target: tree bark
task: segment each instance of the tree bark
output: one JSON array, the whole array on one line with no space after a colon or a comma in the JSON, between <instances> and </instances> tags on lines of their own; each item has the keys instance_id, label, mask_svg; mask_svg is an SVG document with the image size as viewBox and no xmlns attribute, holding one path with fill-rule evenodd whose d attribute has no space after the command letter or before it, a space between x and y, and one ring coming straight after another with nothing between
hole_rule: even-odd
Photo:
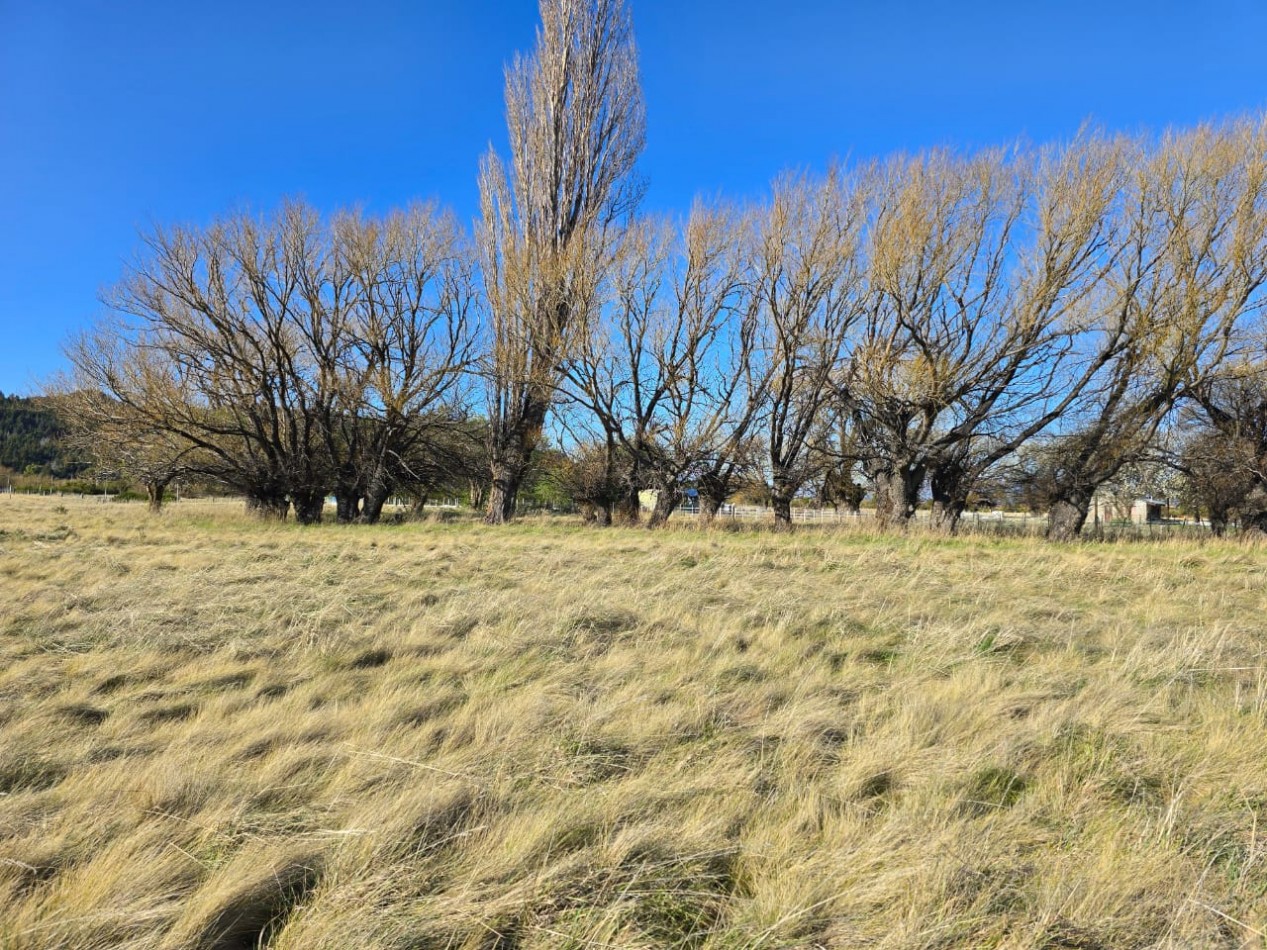
<instances>
[{"instance_id":1,"label":"tree bark","mask_svg":"<svg viewBox=\"0 0 1267 950\"><path fill-rule=\"evenodd\" d=\"M699 522L703 525L709 525L714 522L723 502L702 490L699 497Z\"/></svg>"},{"instance_id":2,"label":"tree bark","mask_svg":"<svg viewBox=\"0 0 1267 950\"><path fill-rule=\"evenodd\" d=\"M346 524L355 522L361 514L361 498L355 489L346 489L341 491L336 490L336 518L339 523Z\"/></svg>"},{"instance_id":3,"label":"tree bark","mask_svg":"<svg viewBox=\"0 0 1267 950\"><path fill-rule=\"evenodd\" d=\"M485 519L485 523L493 525L510 523L514 519L518 493L522 483L524 465L509 463L493 464L491 471L492 479Z\"/></svg>"},{"instance_id":4,"label":"tree bark","mask_svg":"<svg viewBox=\"0 0 1267 950\"><path fill-rule=\"evenodd\" d=\"M163 502L163 498L168 482L167 480L151 480L145 482L145 486L147 495L147 504L149 512L153 514L157 514L161 513Z\"/></svg>"},{"instance_id":5,"label":"tree bark","mask_svg":"<svg viewBox=\"0 0 1267 950\"><path fill-rule=\"evenodd\" d=\"M389 490L384 486L366 493L360 516L361 523L368 524L377 524L381 519L382 510L389 496Z\"/></svg>"},{"instance_id":6,"label":"tree bark","mask_svg":"<svg viewBox=\"0 0 1267 950\"><path fill-rule=\"evenodd\" d=\"M324 492L308 491L293 494L292 499L297 521L304 525L315 525L321 522L324 510L325 496Z\"/></svg>"},{"instance_id":7,"label":"tree bark","mask_svg":"<svg viewBox=\"0 0 1267 950\"><path fill-rule=\"evenodd\" d=\"M262 519L284 521L288 516L290 504L285 495L268 493L259 493L246 496L246 507L248 512Z\"/></svg>"},{"instance_id":8,"label":"tree bark","mask_svg":"<svg viewBox=\"0 0 1267 950\"><path fill-rule=\"evenodd\" d=\"M680 503L682 496L681 490L674 484L673 486L661 487L658 492L655 505L647 522L647 528L655 528L663 526L669 519Z\"/></svg>"},{"instance_id":9,"label":"tree bark","mask_svg":"<svg viewBox=\"0 0 1267 950\"><path fill-rule=\"evenodd\" d=\"M790 530L793 526L791 510L792 493L785 484L780 484L777 479L771 493L771 503L774 515L774 522L776 530Z\"/></svg>"},{"instance_id":10,"label":"tree bark","mask_svg":"<svg viewBox=\"0 0 1267 950\"><path fill-rule=\"evenodd\" d=\"M1047 536L1049 540L1066 542L1075 540L1080 536L1090 511L1091 495L1086 493L1078 493L1069 497L1059 499L1053 502L1049 510Z\"/></svg>"},{"instance_id":11,"label":"tree bark","mask_svg":"<svg viewBox=\"0 0 1267 950\"><path fill-rule=\"evenodd\" d=\"M932 497L931 525L935 531L952 535L956 532L962 515L967 505L967 495L964 474L958 467L944 466L933 470L930 479L930 489Z\"/></svg>"},{"instance_id":12,"label":"tree bark","mask_svg":"<svg viewBox=\"0 0 1267 950\"><path fill-rule=\"evenodd\" d=\"M616 503L614 515L617 521L622 524L637 525L641 518L641 503L637 486L629 488Z\"/></svg>"},{"instance_id":13,"label":"tree bark","mask_svg":"<svg viewBox=\"0 0 1267 950\"><path fill-rule=\"evenodd\" d=\"M1239 510L1242 535L1245 540L1257 543L1267 542L1267 487L1260 484L1253 488L1243 501Z\"/></svg>"},{"instance_id":14,"label":"tree bark","mask_svg":"<svg viewBox=\"0 0 1267 950\"><path fill-rule=\"evenodd\" d=\"M698 484L699 490L700 513L699 517L702 524L711 524L730 495L731 481L725 474L714 471L706 473L700 477Z\"/></svg>"},{"instance_id":15,"label":"tree bark","mask_svg":"<svg viewBox=\"0 0 1267 950\"><path fill-rule=\"evenodd\" d=\"M965 506L954 500L940 500L934 499L931 512L930 523L933 530L943 534L952 535L956 534Z\"/></svg>"},{"instance_id":16,"label":"tree bark","mask_svg":"<svg viewBox=\"0 0 1267 950\"><path fill-rule=\"evenodd\" d=\"M875 490L876 520L884 528L904 528L914 516L918 502L919 490L923 482L925 467L913 464L906 464L879 473L873 478Z\"/></svg>"}]
</instances>

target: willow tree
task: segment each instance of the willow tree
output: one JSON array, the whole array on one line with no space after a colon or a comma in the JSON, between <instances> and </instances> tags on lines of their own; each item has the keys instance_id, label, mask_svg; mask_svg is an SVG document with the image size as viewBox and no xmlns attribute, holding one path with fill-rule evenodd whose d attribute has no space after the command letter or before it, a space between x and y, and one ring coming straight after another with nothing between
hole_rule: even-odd
<instances>
[{"instance_id":1,"label":"willow tree","mask_svg":"<svg viewBox=\"0 0 1267 950\"><path fill-rule=\"evenodd\" d=\"M623 0L540 0L541 23L532 55L515 59L506 73L506 110L510 151L508 164L491 151L482 164L480 178L482 221L479 229L490 338L485 370L487 382L491 487L486 521L500 524L513 518L517 496L546 420L565 359L598 308L598 297L613 241L642 192L633 170L644 141L644 115L631 22Z\"/></svg>"},{"instance_id":2,"label":"willow tree","mask_svg":"<svg viewBox=\"0 0 1267 950\"><path fill-rule=\"evenodd\" d=\"M1182 395L1202 393L1223 364L1238 331L1260 309L1267 272L1267 123L1241 123L1168 135L1138 162L1122 205L1119 243L1113 266L1085 304L1089 317L1085 336L1099 364L1094 378L1061 419L1061 432L1052 445L1044 477L1049 501L1049 538L1067 540L1080 535L1096 491L1151 448L1153 439Z\"/></svg>"},{"instance_id":3,"label":"willow tree","mask_svg":"<svg viewBox=\"0 0 1267 950\"><path fill-rule=\"evenodd\" d=\"M422 205L379 219L344 214L325 224L313 209L291 201L272 216L233 215L202 229L183 227L156 231L146 238L146 252L107 298L116 315L68 345L71 373L61 385L64 411L86 429L86 438L129 446L120 468L150 483L160 499L163 480L181 475L202 478L242 493L253 512L283 518L292 507L302 523L321 521L328 491L365 495L371 521L389 490L404 487L419 444L458 424L454 407L467 366L466 307L471 295L464 249L452 220Z\"/></svg>"},{"instance_id":4,"label":"willow tree","mask_svg":"<svg viewBox=\"0 0 1267 950\"><path fill-rule=\"evenodd\" d=\"M941 154L895 163L881 176L870 249L873 298L866 329L844 390L876 487L880 520L900 526L912 516L923 477L928 476L933 502L932 523L941 530L954 531L973 491L992 468L1053 423L1093 378L1097 363L1075 352L1077 306L1106 273L1112 260L1113 206L1120 190L1122 146L1088 136L1065 148L1033 155L990 152L965 160Z\"/></svg>"},{"instance_id":5,"label":"willow tree","mask_svg":"<svg viewBox=\"0 0 1267 950\"><path fill-rule=\"evenodd\" d=\"M1197 497L1208 508L1215 534L1222 534L1230 513L1235 513L1246 536L1259 540L1267 539L1267 363L1260 361L1241 360L1194 389L1191 394L1201 410L1204 424L1189 445L1184 467Z\"/></svg>"},{"instance_id":6,"label":"willow tree","mask_svg":"<svg viewBox=\"0 0 1267 950\"><path fill-rule=\"evenodd\" d=\"M752 278L764 327L769 363L764 436L770 495L777 528L791 526L791 500L813 475L811 445L816 425L833 395L832 383L840 366L851 330L863 313L865 304L865 274L860 255L865 193L835 172L821 181L790 177L776 184L771 202L762 212L757 229Z\"/></svg>"},{"instance_id":7,"label":"willow tree","mask_svg":"<svg viewBox=\"0 0 1267 950\"><path fill-rule=\"evenodd\" d=\"M658 493L648 526L662 526L681 503L685 487L727 454L736 430L750 425L751 406L747 396L751 368L760 363L754 312L743 307L742 217L727 209L697 206L679 232L671 225L644 221L631 228L620 250L612 276L611 301L567 366L567 398L584 408L601 426L612 462L623 458L627 469L626 484L634 490L647 487Z\"/></svg>"}]
</instances>

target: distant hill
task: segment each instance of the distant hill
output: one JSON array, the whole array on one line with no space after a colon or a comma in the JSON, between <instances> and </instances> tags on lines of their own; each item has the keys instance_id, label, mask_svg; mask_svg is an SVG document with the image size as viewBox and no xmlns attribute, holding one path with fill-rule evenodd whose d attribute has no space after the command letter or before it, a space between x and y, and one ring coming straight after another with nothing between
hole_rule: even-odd
<instances>
[{"instance_id":1,"label":"distant hill","mask_svg":"<svg viewBox=\"0 0 1267 950\"><path fill-rule=\"evenodd\" d=\"M4 395L0 392L0 466L16 472L64 477L79 475L88 466L73 459L64 441L65 432L46 399Z\"/></svg>"}]
</instances>

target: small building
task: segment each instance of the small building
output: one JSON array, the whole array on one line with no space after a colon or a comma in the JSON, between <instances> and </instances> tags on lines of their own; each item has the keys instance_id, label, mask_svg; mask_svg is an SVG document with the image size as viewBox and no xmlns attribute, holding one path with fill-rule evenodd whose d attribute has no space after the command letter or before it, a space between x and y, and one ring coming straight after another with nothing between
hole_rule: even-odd
<instances>
[{"instance_id":1,"label":"small building","mask_svg":"<svg viewBox=\"0 0 1267 950\"><path fill-rule=\"evenodd\" d=\"M690 513L698 511L699 503L698 491L692 487L684 490L678 506L678 510L685 513ZM640 507L645 511L650 511L654 509L660 492L655 489L643 489L638 492Z\"/></svg>"},{"instance_id":2,"label":"small building","mask_svg":"<svg viewBox=\"0 0 1267 950\"><path fill-rule=\"evenodd\" d=\"M1093 500L1092 513L1094 520L1100 523L1109 523L1151 524L1165 522L1169 507L1169 500L1149 497L1134 497L1106 492L1096 493Z\"/></svg>"}]
</instances>

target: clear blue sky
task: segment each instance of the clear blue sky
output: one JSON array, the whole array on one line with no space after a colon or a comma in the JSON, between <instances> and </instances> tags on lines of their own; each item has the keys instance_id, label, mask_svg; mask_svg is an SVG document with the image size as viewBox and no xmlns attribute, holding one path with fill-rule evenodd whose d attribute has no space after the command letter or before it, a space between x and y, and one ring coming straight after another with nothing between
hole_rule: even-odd
<instances>
[{"instance_id":1,"label":"clear blue sky","mask_svg":"<svg viewBox=\"0 0 1267 950\"><path fill-rule=\"evenodd\" d=\"M152 222L203 222L233 206L270 207L283 195L300 194L324 209L355 203L380 211L418 196L436 197L469 220L477 207L476 164L489 142L502 142L502 65L533 40L536 0L216 0L0 0L0 391L29 392L61 365L60 346L67 334L99 314L98 296L137 248L136 231ZM759 195L773 176L790 167L822 167L835 156L869 156L933 145L978 146L1027 137L1040 142L1070 135L1087 117L1111 128L1150 129L1267 108L1267 0L632 0L648 109L648 142L643 165L651 210L685 209L696 194Z\"/></svg>"}]
</instances>

